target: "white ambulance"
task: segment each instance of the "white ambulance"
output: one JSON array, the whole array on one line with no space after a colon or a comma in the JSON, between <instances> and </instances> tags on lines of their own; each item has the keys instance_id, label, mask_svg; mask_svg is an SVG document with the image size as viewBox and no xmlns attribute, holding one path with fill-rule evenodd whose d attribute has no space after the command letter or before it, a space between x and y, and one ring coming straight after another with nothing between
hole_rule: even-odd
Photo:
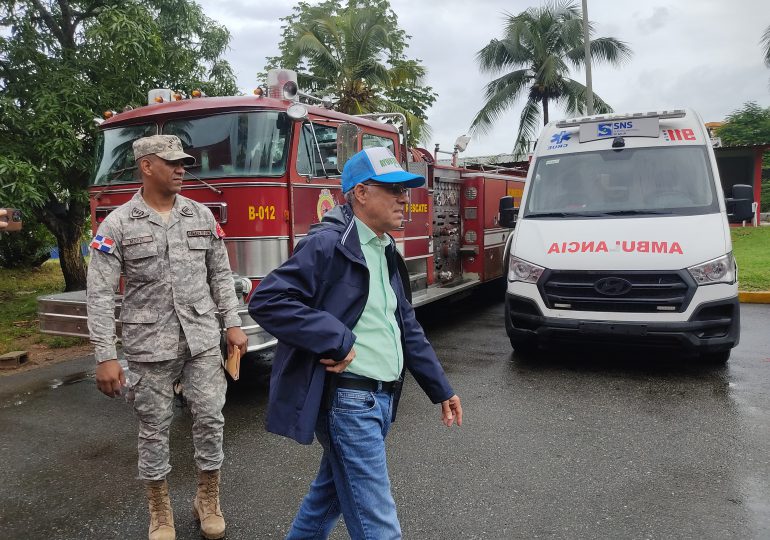
<instances>
[{"instance_id":1,"label":"white ambulance","mask_svg":"<svg viewBox=\"0 0 770 540\"><path fill-rule=\"evenodd\" d=\"M726 203L708 133L700 117L692 109L575 118L546 125L538 141L519 208L513 209L510 197L500 201L500 224L515 228L506 245L507 268L506 329L513 348L526 351L557 342L612 343L633 347L639 345L689 351L711 362L725 363L739 339L739 310L736 262L733 258ZM744 203L731 212L731 221L750 219ZM751 192L750 186L735 186L741 197Z\"/></svg>"}]
</instances>

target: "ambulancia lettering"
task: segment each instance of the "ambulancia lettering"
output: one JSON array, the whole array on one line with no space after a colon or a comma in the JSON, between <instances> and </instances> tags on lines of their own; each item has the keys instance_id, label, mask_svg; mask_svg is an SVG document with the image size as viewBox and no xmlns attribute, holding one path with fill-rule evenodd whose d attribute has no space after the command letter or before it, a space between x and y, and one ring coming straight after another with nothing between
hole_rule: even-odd
<instances>
[{"instance_id":1,"label":"ambulancia lettering","mask_svg":"<svg viewBox=\"0 0 770 540\"><path fill-rule=\"evenodd\" d=\"M560 242L552 242L546 254L602 253L616 252L635 253L672 254L683 255L683 250L681 245L677 242L642 240L617 240L611 250L605 241L582 241Z\"/></svg>"}]
</instances>

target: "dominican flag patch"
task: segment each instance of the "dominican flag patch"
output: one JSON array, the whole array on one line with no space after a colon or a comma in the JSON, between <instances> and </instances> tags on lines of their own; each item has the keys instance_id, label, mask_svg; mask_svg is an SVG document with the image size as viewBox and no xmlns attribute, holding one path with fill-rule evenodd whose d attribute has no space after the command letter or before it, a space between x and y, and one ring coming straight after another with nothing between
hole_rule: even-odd
<instances>
[{"instance_id":1,"label":"dominican flag patch","mask_svg":"<svg viewBox=\"0 0 770 540\"><path fill-rule=\"evenodd\" d=\"M91 248L107 253L113 253L116 244L114 240L108 237L101 235L96 235L92 240L90 244Z\"/></svg>"},{"instance_id":2,"label":"dominican flag patch","mask_svg":"<svg viewBox=\"0 0 770 540\"><path fill-rule=\"evenodd\" d=\"M219 223L216 223L216 233L219 239L226 237L226 235Z\"/></svg>"}]
</instances>

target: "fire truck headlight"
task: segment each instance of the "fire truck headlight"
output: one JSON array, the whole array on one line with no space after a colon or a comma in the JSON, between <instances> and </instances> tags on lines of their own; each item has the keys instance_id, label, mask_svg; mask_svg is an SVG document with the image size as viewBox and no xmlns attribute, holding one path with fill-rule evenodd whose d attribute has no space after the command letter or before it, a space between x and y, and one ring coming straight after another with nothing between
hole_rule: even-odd
<instances>
[{"instance_id":1,"label":"fire truck headlight","mask_svg":"<svg viewBox=\"0 0 770 540\"><path fill-rule=\"evenodd\" d=\"M533 264L511 255L509 265L508 280L512 282L518 281L528 283L536 283L545 269L544 268Z\"/></svg>"},{"instance_id":2,"label":"fire truck headlight","mask_svg":"<svg viewBox=\"0 0 770 540\"><path fill-rule=\"evenodd\" d=\"M732 252L717 258L688 268L688 271L699 286L718 283L725 283L732 284L736 282L737 278L737 266L734 258Z\"/></svg>"}]
</instances>

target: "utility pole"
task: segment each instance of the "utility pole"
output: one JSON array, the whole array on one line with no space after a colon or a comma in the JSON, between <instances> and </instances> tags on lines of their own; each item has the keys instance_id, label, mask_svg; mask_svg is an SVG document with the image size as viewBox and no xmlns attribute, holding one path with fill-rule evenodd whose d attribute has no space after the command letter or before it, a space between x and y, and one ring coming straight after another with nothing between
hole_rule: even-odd
<instances>
[{"instance_id":1,"label":"utility pole","mask_svg":"<svg viewBox=\"0 0 770 540\"><path fill-rule=\"evenodd\" d=\"M588 17L587 0L582 0L582 7L583 27L585 51L586 88L586 96L587 114L590 116L594 114L594 103L592 85L591 60L590 51L590 41Z\"/></svg>"}]
</instances>

